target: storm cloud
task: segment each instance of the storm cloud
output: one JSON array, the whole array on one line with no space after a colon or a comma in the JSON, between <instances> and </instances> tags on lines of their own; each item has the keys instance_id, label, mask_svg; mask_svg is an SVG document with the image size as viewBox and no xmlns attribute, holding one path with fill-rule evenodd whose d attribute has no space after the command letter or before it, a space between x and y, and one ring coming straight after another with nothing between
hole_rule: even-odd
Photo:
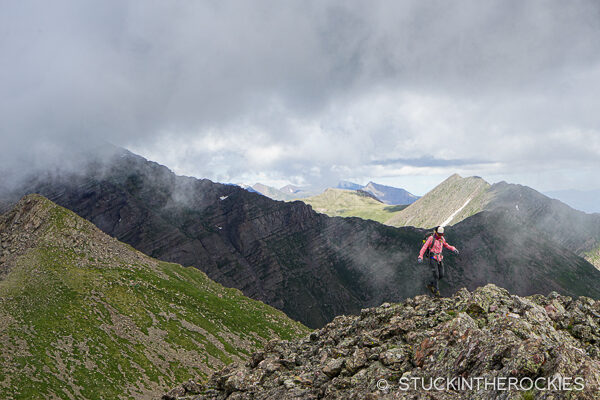
<instances>
[{"instance_id":1,"label":"storm cloud","mask_svg":"<svg viewBox=\"0 0 600 400\"><path fill-rule=\"evenodd\" d=\"M402 185L405 177L447 175L457 172L532 184L536 179L545 190L600 183L595 172L600 164L600 99L600 5L593 1L458 1L259 1L245 1L114 1L0 2L0 112L3 161L10 163L35 153L37 159L73 152L74 144L106 140L172 167L176 172L230 182L333 183L339 179L374 180Z\"/></svg>"}]
</instances>

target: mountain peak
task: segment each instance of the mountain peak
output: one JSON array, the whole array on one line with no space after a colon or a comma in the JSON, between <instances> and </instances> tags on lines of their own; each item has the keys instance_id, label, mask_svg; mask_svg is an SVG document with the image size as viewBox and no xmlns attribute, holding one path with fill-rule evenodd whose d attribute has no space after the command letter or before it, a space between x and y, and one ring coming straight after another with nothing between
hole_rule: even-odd
<instances>
[{"instance_id":1,"label":"mountain peak","mask_svg":"<svg viewBox=\"0 0 600 400\"><path fill-rule=\"evenodd\" d=\"M22 235L30 235L39 231L42 226L48 223L53 211L59 207L46 198L38 194L30 194L21 198L12 208L9 212L0 216L0 229L5 237L10 234L18 231Z\"/></svg>"},{"instance_id":2,"label":"mountain peak","mask_svg":"<svg viewBox=\"0 0 600 400\"><path fill-rule=\"evenodd\" d=\"M0 256L0 265L5 264L5 274L10 269L8 265L14 265L16 259L33 249L40 247L50 247L63 251L87 252L97 257L105 257L110 258L118 254L124 254L122 249L125 245L100 231L96 226L72 212L54 203L40 194L30 194L21 198L10 211L0 216L0 228L2 243L6 250ZM132 262L137 262L144 257L140 252L130 249L131 255L128 260Z\"/></svg>"},{"instance_id":3,"label":"mountain peak","mask_svg":"<svg viewBox=\"0 0 600 400\"><path fill-rule=\"evenodd\" d=\"M389 205L405 205L410 204L417 200L418 196L413 195L404 189L383 185L371 181L361 189L364 191L370 193L382 202Z\"/></svg>"},{"instance_id":4,"label":"mountain peak","mask_svg":"<svg viewBox=\"0 0 600 400\"><path fill-rule=\"evenodd\" d=\"M42 211L48 211L48 208L58 207L57 205L45 197L36 193L23 196L15 205L12 210L12 212L19 215L24 217L37 214Z\"/></svg>"},{"instance_id":5,"label":"mountain peak","mask_svg":"<svg viewBox=\"0 0 600 400\"><path fill-rule=\"evenodd\" d=\"M354 190L358 190L363 188L363 186L350 181L340 180L342 181L339 181L336 187L336 188L343 189Z\"/></svg>"},{"instance_id":6,"label":"mountain peak","mask_svg":"<svg viewBox=\"0 0 600 400\"><path fill-rule=\"evenodd\" d=\"M409 225L418 227L429 228L435 226L453 224L481 211L486 200L485 194L491 185L479 177L470 177L464 178L457 174L453 174L421 198L388 220L386 224L394 226L404 226Z\"/></svg>"},{"instance_id":7,"label":"mountain peak","mask_svg":"<svg viewBox=\"0 0 600 400\"><path fill-rule=\"evenodd\" d=\"M14 206L9 214L10 214L14 221L14 223L20 223L38 215L46 214L49 208L56 206L51 201L38 194L30 194L21 198Z\"/></svg>"},{"instance_id":8,"label":"mountain peak","mask_svg":"<svg viewBox=\"0 0 600 400\"><path fill-rule=\"evenodd\" d=\"M292 194L300 191L304 188L290 184L288 184L278 189L284 192Z\"/></svg>"},{"instance_id":9,"label":"mountain peak","mask_svg":"<svg viewBox=\"0 0 600 400\"><path fill-rule=\"evenodd\" d=\"M390 186L384 185L376 183L372 181L369 181L365 187L366 188L372 187L373 188L393 188Z\"/></svg>"}]
</instances>

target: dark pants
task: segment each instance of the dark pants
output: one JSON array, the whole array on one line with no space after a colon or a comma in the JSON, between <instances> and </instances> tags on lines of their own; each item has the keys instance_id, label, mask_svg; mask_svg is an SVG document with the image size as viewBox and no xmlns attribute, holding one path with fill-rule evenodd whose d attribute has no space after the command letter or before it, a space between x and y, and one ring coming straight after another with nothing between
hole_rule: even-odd
<instances>
[{"instance_id":1,"label":"dark pants","mask_svg":"<svg viewBox=\"0 0 600 400\"><path fill-rule=\"evenodd\" d=\"M443 261L438 261L432 258L429 259L429 264L433 279L430 283L433 287L434 286L436 290L439 290L439 280L443 278L445 274L444 266Z\"/></svg>"}]
</instances>

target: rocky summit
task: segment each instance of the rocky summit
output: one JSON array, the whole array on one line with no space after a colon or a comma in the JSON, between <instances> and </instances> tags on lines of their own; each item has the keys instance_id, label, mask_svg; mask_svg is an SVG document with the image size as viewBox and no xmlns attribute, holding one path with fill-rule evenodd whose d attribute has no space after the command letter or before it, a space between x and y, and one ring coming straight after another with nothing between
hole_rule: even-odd
<instances>
[{"instance_id":1,"label":"rocky summit","mask_svg":"<svg viewBox=\"0 0 600 400\"><path fill-rule=\"evenodd\" d=\"M293 341L273 340L244 364L232 363L216 373L203 385L190 381L163 396L164 400L253 399L481 399L555 399L600 399L600 302L586 297L572 298L552 292L547 296L539 295L520 297L494 285L490 284L470 292L462 288L453 297L437 298L418 296L397 304L385 303L378 307L365 309L357 316L339 316L322 328L301 339Z\"/></svg>"}]
</instances>

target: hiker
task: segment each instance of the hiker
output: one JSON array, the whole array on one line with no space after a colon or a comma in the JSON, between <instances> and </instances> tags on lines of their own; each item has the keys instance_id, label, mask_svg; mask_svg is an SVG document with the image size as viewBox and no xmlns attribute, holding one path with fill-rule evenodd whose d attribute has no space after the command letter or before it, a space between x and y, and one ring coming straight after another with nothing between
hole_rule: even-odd
<instances>
[{"instance_id":1,"label":"hiker","mask_svg":"<svg viewBox=\"0 0 600 400\"><path fill-rule=\"evenodd\" d=\"M422 263L424 255L429 258L429 263L431 271L433 275L433 280L426 286L436 297L440 297L439 286L439 280L443 278L445 274L444 268L442 251L444 247L452 251L458 256L459 252L455 247L450 245L445 241L444 234L444 226L434 228L434 232L426 239L420 251L418 259L418 263Z\"/></svg>"}]
</instances>

